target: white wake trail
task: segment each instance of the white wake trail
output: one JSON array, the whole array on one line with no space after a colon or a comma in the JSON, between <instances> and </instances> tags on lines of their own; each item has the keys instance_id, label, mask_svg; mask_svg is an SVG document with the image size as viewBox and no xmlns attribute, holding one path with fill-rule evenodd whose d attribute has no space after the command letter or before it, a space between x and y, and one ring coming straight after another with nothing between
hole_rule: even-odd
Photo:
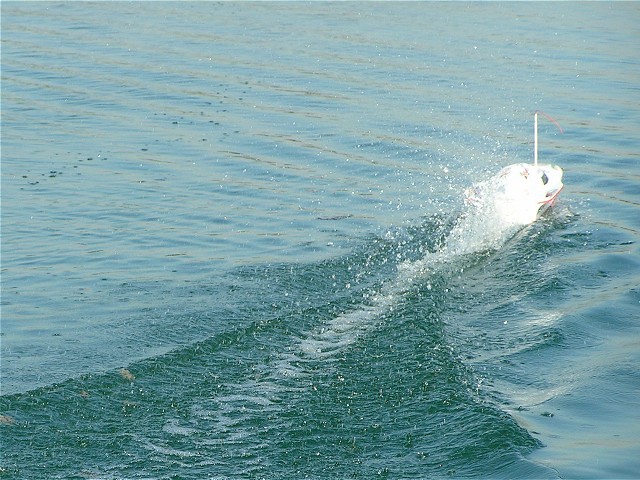
<instances>
[{"instance_id":1,"label":"white wake trail","mask_svg":"<svg viewBox=\"0 0 640 480\"><path fill-rule=\"evenodd\" d=\"M405 294L419 282L438 272L440 268L465 255L498 249L521 228L533 222L544 209L553 202L562 188L562 171L558 166L546 165L515 164L504 168L495 176L468 189L464 211L445 240L443 246L435 252L428 253L418 260L401 262L398 266L395 278L385 284L376 295L368 297L363 305L354 310L347 311L332 318L293 345L280 363L279 370L284 376L296 376L304 373L304 364L309 361L337 359L340 353L352 345L364 334L374 328L377 320L397 307L405 299Z\"/></svg>"}]
</instances>

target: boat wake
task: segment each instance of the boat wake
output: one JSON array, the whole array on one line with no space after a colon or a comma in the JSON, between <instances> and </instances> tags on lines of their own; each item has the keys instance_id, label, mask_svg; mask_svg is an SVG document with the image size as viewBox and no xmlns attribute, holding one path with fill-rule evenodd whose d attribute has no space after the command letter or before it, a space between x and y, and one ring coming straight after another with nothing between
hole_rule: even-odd
<instances>
[{"instance_id":1,"label":"boat wake","mask_svg":"<svg viewBox=\"0 0 640 480\"><path fill-rule=\"evenodd\" d=\"M257 426L269 432L271 418L288 418L289 399L313 401L313 394L325 391L330 384L345 385L351 380L345 371L345 358L360 347L366 349L372 333L381 330L390 331L405 311L416 311L411 304L417 297L429 299L426 316L440 319L438 304L457 295L447 287L448 282L489 254L498 250L539 218L556 199L562 188L562 170L556 166L518 163L506 167L494 175L472 186L466 191L463 211L455 220L439 218L428 222L416 231L408 232L409 239L397 239L398 233L388 232L385 237L376 239L374 251L366 251L363 258L347 258L345 262L327 265L333 279L344 268L348 273L342 280L337 278L327 301L317 297L306 307L296 308L292 318L286 314L273 321L283 336L274 338L273 331L260 345L260 349L269 352L267 358L252 365L249 377L241 375L219 386L224 392L199 402L192 412L197 419L211 424L219 442L244 448L242 455L259 457L262 441L254 435ZM326 272L323 267L305 276L305 293L299 298L322 294L323 287L317 283L318 272ZM462 379L462 385L477 393L479 386ZM446 351L437 339L432 352ZM261 338L258 332L252 332L252 338ZM302 428L291 423L290 429ZM364 271L353 274L361 266Z\"/></svg>"},{"instance_id":2,"label":"boat wake","mask_svg":"<svg viewBox=\"0 0 640 480\"><path fill-rule=\"evenodd\" d=\"M549 164L539 164L537 160L537 111L535 117L535 137L534 164L518 163L504 167L492 177L471 186L465 193L465 208L455 224L440 246L417 260L406 260L398 264L396 277L382 286L376 294L369 295L366 302L354 310L337 315L300 341L280 364L280 374L284 376L297 376L301 374L301 365L310 360L334 358L373 326L380 317L397 307L403 300L405 294L421 281L429 289L431 284L427 281L430 275L435 275L442 267L466 256L498 249L519 231L536 221L556 200L563 187L561 167Z\"/></svg>"}]
</instances>

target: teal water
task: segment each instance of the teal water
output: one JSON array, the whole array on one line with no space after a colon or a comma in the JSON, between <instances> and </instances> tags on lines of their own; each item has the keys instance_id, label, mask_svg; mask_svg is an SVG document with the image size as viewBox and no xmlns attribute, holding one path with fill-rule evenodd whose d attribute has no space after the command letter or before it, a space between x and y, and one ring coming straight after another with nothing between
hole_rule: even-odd
<instances>
[{"instance_id":1,"label":"teal water","mask_svg":"<svg viewBox=\"0 0 640 480\"><path fill-rule=\"evenodd\" d=\"M637 478L640 468L640 256L639 74L640 8L634 3L441 4L437 3L2 3L2 305L0 427L0 476L7 478ZM556 206L527 229L502 235L489 245L473 243L487 231L476 221L458 252L446 248L454 226L464 220L463 190L471 183L517 161L531 161L532 111L549 112L564 128L562 136L552 124L540 124L541 158L565 168L565 188Z\"/></svg>"}]
</instances>

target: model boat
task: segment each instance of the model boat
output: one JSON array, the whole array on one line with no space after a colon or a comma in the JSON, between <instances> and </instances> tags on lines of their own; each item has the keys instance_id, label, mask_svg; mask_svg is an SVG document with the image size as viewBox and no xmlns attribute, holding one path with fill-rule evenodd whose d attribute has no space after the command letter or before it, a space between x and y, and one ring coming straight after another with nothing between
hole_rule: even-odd
<instances>
[{"instance_id":1,"label":"model boat","mask_svg":"<svg viewBox=\"0 0 640 480\"><path fill-rule=\"evenodd\" d=\"M543 211L553 204L564 186L562 181L563 171L558 165L538 163L538 113L542 113L561 129L557 122L542 112L535 112L534 119L534 164L518 163L506 166L490 179L476 184L466 191L466 199L467 203L482 209L489 209L492 216L503 225L526 225L535 221Z\"/></svg>"}]
</instances>

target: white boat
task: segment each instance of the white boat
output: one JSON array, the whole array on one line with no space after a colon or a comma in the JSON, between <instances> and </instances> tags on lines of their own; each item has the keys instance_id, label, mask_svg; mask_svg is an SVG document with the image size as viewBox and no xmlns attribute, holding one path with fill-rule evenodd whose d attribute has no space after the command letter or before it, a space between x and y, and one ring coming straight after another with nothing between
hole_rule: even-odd
<instances>
[{"instance_id":1,"label":"white boat","mask_svg":"<svg viewBox=\"0 0 640 480\"><path fill-rule=\"evenodd\" d=\"M557 165L538 163L538 145L537 122L538 112L535 112L534 131L534 164L517 163L505 167L490 179L476 184L466 190L466 202L470 205L482 209L502 225L511 225L516 226L529 224L535 221L542 212L552 205L563 188L563 170ZM560 128L556 121L547 116L552 121Z\"/></svg>"}]
</instances>

